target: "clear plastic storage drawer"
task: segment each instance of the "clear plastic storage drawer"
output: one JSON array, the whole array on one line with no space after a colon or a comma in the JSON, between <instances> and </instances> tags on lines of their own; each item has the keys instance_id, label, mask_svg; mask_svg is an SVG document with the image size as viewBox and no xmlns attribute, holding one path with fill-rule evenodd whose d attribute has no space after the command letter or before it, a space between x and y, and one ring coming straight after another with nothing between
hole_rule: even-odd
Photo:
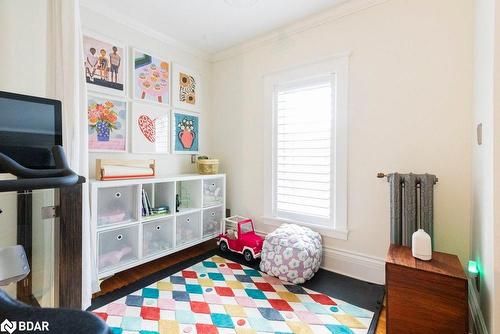
<instances>
[{"instance_id":1,"label":"clear plastic storage drawer","mask_svg":"<svg viewBox=\"0 0 500 334\"><path fill-rule=\"evenodd\" d=\"M203 207L208 207L223 204L224 198L224 178L214 178L212 179L207 179L203 180Z\"/></svg>"},{"instance_id":2,"label":"clear plastic storage drawer","mask_svg":"<svg viewBox=\"0 0 500 334\"><path fill-rule=\"evenodd\" d=\"M137 220L137 209L138 205L137 200L137 186L127 186L123 187L98 188L97 219L97 226L103 226L129 222Z\"/></svg>"},{"instance_id":3,"label":"clear plastic storage drawer","mask_svg":"<svg viewBox=\"0 0 500 334\"><path fill-rule=\"evenodd\" d=\"M194 213L177 216L176 221L176 244L177 246L196 240L200 238L200 212L196 212Z\"/></svg>"},{"instance_id":4,"label":"clear plastic storage drawer","mask_svg":"<svg viewBox=\"0 0 500 334\"><path fill-rule=\"evenodd\" d=\"M122 228L98 233L98 240L99 247L98 254L98 264L99 272L103 272L114 268L126 263L134 261L138 259L138 240L139 242L138 233L139 229L138 226L130 226L132 227Z\"/></svg>"},{"instance_id":5,"label":"clear plastic storage drawer","mask_svg":"<svg viewBox=\"0 0 500 334\"><path fill-rule=\"evenodd\" d=\"M203 213L203 237L211 235L220 233L221 229L221 224L224 217L223 214L223 206L210 209L205 209Z\"/></svg>"},{"instance_id":6,"label":"clear plastic storage drawer","mask_svg":"<svg viewBox=\"0 0 500 334\"><path fill-rule=\"evenodd\" d=\"M173 242L173 227L174 222L173 217L163 219L148 223L143 224L143 256L145 257L163 252L167 250L172 249L174 245Z\"/></svg>"}]
</instances>

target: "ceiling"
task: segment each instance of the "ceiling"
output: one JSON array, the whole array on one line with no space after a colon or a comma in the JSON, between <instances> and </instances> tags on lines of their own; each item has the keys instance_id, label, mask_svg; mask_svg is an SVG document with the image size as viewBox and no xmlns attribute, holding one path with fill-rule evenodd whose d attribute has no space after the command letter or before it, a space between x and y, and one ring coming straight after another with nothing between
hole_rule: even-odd
<instances>
[{"instance_id":1,"label":"ceiling","mask_svg":"<svg viewBox=\"0 0 500 334\"><path fill-rule=\"evenodd\" d=\"M189 0L82 0L82 4L88 8L93 8L100 12L114 13L131 18L135 21L167 36L173 37L180 42L195 48L203 52L213 54L278 28L346 1L346 0Z\"/></svg>"}]
</instances>

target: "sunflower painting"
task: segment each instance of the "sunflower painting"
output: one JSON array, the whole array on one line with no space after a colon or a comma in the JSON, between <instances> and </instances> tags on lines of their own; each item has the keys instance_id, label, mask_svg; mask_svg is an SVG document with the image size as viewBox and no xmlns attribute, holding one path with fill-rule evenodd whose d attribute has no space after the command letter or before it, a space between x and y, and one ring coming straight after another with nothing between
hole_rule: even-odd
<instances>
[{"instance_id":1,"label":"sunflower painting","mask_svg":"<svg viewBox=\"0 0 500 334\"><path fill-rule=\"evenodd\" d=\"M179 82L180 86L179 91L179 98L181 102L189 103L190 104L195 105L196 101L196 81L194 77L187 74L181 72L179 75Z\"/></svg>"},{"instance_id":2,"label":"sunflower painting","mask_svg":"<svg viewBox=\"0 0 500 334\"><path fill-rule=\"evenodd\" d=\"M174 106L178 108L196 112L200 112L200 80L199 75L195 74L195 72L177 64L173 64L173 73L174 83L173 90L175 95L174 98Z\"/></svg>"}]
</instances>

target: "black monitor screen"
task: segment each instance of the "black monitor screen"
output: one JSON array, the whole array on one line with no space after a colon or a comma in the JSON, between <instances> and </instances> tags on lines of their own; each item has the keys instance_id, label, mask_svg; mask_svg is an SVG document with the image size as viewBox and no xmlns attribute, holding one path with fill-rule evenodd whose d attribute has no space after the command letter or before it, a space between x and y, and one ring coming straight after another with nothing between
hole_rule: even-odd
<instances>
[{"instance_id":1,"label":"black monitor screen","mask_svg":"<svg viewBox=\"0 0 500 334\"><path fill-rule=\"evenodd\" d=\"M61 118L61 102L56 100L47 99L4 92L0 92L0 152L7 155L22 165L26 167L39 169L44 168L54 168L55 164L52 156L51 149L54 145L62 145ZM0 172L4 172L3 171L0 165Z\"/></svg>"}]
</instances>

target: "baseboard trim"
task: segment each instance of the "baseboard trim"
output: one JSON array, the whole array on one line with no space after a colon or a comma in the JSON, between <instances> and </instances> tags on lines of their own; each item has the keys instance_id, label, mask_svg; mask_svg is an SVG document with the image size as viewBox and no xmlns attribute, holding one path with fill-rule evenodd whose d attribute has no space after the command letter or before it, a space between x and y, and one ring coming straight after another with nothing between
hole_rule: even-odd
<instances>
[{"instance_id":1,"label":"baseboard trim","mask_svg":"<svg viewBox=\"0 0 500 334\"><path fill-rule=\"evenodd\" d=\"M488 334L488 332L481 309L479 303L479 296L477 291L475 287L475 283L469 276L468 283L468 296L469 294L468 303L469 307L470 317L472 321L472 328L474 334Z\"/></svg>"},{"instance_id":2,"label":"baseboard trim","mask_svg":"<svg viewBox=\"0 0 500 334\"><path fill-rule=\"evenodd\" d=\"M365 281L378 284L385 284L385 260L381 258L371 256L355 252L328 247L323 247L324 254L323 259L322 268L348 276Z\"/></svg>"},{"instance_id":3,"label":"baseboard trim","mask_svg":"<svg viewBox=\"0 0 500 334\"><path fill-rule=\"evenodd\" d=\"M323 269L365 281L378 284L385 284L385 260L381 258L359 253L327 246L323 246L323 260L321 266ZM257 234L264 236L268 233L261 230L256 230Z\"/></svg>"}]
</instances>

